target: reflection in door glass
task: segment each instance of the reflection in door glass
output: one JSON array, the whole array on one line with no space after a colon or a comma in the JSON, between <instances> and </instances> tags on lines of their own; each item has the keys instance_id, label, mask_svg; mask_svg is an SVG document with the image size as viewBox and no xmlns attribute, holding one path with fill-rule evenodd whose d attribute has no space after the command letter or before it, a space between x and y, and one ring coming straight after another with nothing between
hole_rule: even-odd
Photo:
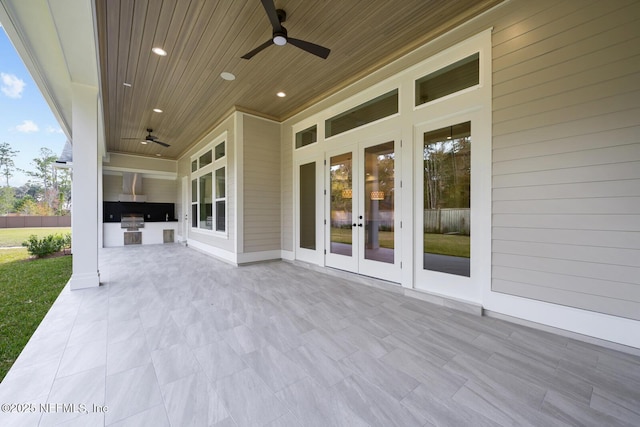
<instances>
[{"instance_id":1,"label":"reflection in door glass","mask_svg":"<svg viewBox=\"0 0 640 427\"><path fill-rule=\"evenodd\" d=\"M423 161L424 203L424 260L423 269L470 277L470 234L471 128L470 121L452 126L424 133Z\"/></svg>"},{"instance_id":2,"label":"reflection in door glass","mask_svg":"<svg viewBox=\"0 0 640 427\"><path fill-rule=\"evenodd\" d=\"M352 179L352 157L351 153L347 153L337 156L331 157L330 162L330 186L331 190L330 205L331 212L330 237L330 252L341 255L352 256L352 198L353 194Z\"/></svg>"},{"instance_id":3,"label":"reflection in door glass","mask_svg":"<svg viewBox=\"0 0 640 427\"><path fill-rule=\"evenodd\" d=\"M300 165L300 188L299 201L300 247L302 248L316 250L316 194L315 190L316 184L316 173L315 162Z\"/></svg>"},{"instance_id":4,"label":"reflection in door glass","mask_svg":"<svg viewBox=\"0 0 640 427\"><path fill-rule=\"evenodd\" d=\"M364 194L360 197L364 197L365 233L365 259L373 260L388 263L394 263L394 192L395 188L394 173L394 142L392 141L365 149Z\"/></svg>"}]
</instances>

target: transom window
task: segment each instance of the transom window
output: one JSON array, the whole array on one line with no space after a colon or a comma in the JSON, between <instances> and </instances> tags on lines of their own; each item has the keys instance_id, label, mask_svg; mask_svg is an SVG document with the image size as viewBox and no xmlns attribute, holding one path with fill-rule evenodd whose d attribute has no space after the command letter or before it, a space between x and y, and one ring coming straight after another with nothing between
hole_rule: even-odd
<instances>
[{"instance_id":1,"label":"transom window","mask_svg":"<svg viewBox=\"0 0 640 427\"><path fill-rule=\"evenodd\" d=\"M297 149L317 142L317 125L313 125L313 126L301 131L296 133L295 138L295 148Z\"/></svg>"},{"instance_id":2,"label":"transom window","mask_svg":"<svg viewBox=\"0 0 640 427\"><path fill-rule=\"evenodd\" d=\"M326 137L330 137L398 113L399 109L398 89L393 90L335 116L330 118L325 121L325 133Z\"/></svg>"},{"instance_id":3,"label":"transom window","mask_svg":"<svg viewBox=\"0 0 640 427\"><path fill-rule=\"evenodd\" d=\"M479 84L479 53L476 53L461 60L442 68L415 81L415 105L418 106L435 100L465 89Z\"/></svg>"}]
</instances>

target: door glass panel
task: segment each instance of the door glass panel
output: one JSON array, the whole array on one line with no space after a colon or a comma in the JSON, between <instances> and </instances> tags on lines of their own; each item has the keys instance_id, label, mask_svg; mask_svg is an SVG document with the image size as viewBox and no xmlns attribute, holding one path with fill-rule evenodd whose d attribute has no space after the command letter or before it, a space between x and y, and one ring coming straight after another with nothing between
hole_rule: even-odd
<instances>
[{"instance_id":1,"label":"door glass panel","mask_svg":"<svg viewBox=\"0 0 640 427\"><path fill-rule=\"evenodd\" d=\"M313 250L316 250L316 193L315 189L316 185L316 168L315 162L306 164L300 166L300 192L299 196L300 204L299 212L300 236L300 247Z\"/></svg>"},{"instance_id":2,"label":"door glass panel","mask_svg":"<svg viewBox=\"0 0 640 427\"><path fill-rule=\"evenodd\" d=\"M364 196L365 252L365 259L373 260L388 263L394 263L394 191L395 187L394 168L394 142L392 141L365 149L364 190Z\"/></svg>"},{"instance_id":3,"label":"door glass panel","mask_svg":"<svg viewBox=\"0 0 640 427\"><path fill-rule=\"evenodd\" d=\"M352 153L348 153L337 156L331 157L330 162L330 181L331 195L330 200L331 208L330 252L333 253L348 256L352 256L352 237L353 233L352 228L352 198L353 194L352 179Z\"/></svg>"},{"instance_id":4,"label":"door glass panel","mask_svg":"<svg viewBox=\"0 0 640 427\"><path fill-rule=\"evenodd\" d=\"M423 269L470 277L470 233L471 153L471 123L467 122L429 132L424 134L423 160L424 206L424 258Z\"/></svg>"}]
</instances>

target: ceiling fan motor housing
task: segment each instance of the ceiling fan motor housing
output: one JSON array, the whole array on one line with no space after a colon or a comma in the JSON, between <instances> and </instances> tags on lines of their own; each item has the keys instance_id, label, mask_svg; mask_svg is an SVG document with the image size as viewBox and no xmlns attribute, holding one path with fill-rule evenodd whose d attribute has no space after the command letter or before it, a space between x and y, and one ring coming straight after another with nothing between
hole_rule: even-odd
<instances>
[{"instance_id":1,"label":"ceiling fan motor housing","mask_svg":"<svg viewBox=\"0 0 640 427\"><path fill-rule=\"evenodd\" d=\"M243 59L250 59L258 53L274 44L280 46L290 44L296 47L321 58L326 59L330 53L330 49L307 41L294 38L289 38L287 32L286 28L281 25L286 21L286 12L281 9L275 9L274 0L262 0L262 4L270 21L272 28L272 38L241 57Z\"/></svg>"},{"instance_id":2,"label":"ceiling fan motor housing","mask_svg":"<svg viewBox=\"0 0 640 427\"><path fill-rule=\"evenodd\" d=\"M281 31L274 31L272 37L274 44L281 46L285 45L287 42L287 30L283 27L281 27Z\"/></svg>"}]
</instances>

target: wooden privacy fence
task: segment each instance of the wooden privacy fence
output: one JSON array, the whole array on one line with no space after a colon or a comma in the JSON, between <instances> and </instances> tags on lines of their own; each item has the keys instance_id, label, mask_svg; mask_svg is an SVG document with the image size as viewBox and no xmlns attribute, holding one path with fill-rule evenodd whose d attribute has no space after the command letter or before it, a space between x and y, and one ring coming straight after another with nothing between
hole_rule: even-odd
<instances>
[{"instance_id":1,"label":"wooden privacy fence","mask_svg":"<svg viewBox=\"0 0 640 427\"><path fill-rule=\"evenodd\" d=\"M0 228L18 228L41 227L71 227L71 217L67 215L68 216L0 216Z\"/></svg>"},{"instance_id":2,"label":"wooden privacy fence","mask_svg":"<svg viewBox=\"0 0 640 427\"><path fill-rule=\"evenodd\" d=\"M458 209L432 209L424 210L424 233L438 233L442 234L449 233L457 233L465 235L470 235L470 208L460 208Z\"/></svg>"}]
</instances>

